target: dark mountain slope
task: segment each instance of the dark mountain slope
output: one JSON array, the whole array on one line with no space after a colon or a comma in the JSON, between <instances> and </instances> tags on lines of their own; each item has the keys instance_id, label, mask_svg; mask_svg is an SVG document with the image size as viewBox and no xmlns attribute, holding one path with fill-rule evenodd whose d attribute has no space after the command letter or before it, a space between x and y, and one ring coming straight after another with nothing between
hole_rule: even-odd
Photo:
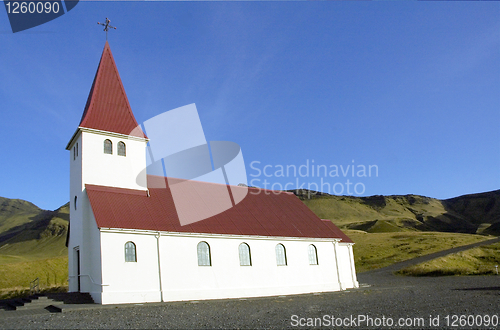
<instances>
[{"instance_id":1,"label":"dark mountain slope","mask_svg":"<svg viewBox=\"0 0 500 330\"><path fill-rule=\"evenodd\" d=\"M443 204L450 213L458 214L464 218L470 223L480 227L482 224L484 228L483 231L484 233L500 235L500 190L495 191L466 195L444 200L443 199ZM490 225L487 227L484 225Z\"/></svg>"}]
</instances>

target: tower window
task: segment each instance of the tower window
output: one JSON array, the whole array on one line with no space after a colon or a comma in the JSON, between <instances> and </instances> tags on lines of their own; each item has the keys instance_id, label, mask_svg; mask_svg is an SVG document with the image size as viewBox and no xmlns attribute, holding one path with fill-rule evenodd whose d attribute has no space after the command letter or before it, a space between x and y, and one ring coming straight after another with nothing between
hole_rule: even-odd
<instances>
[{"instance_id":1,"label":"tower window","mask_svg":"<svg viewBox=\"0 0 500 330\"><path fill-rule=\"evenodd\" d=\"M78 156L78 143L75 143L77 144L73 147L73 151L74 161Z\"/></svg>"},{"instance_id":2,"label":"tower window","mask_svg":"<svg viewBox=\"0 0 500 330\"><path fill-rule=\"evenodd\" d=\"M117 146L118 147L117 152L119 156L126 156L126 146L124 142L120 141Z\"/></svg>"},{"instance_id":3,"label":"tower window","mask_svg":"<svg viewBox=\"0 0 500 330\"><path fill-rule=\"evenodd\" d=\"M309 262L310 265L318 265L317 250L315 246L311 244L308 248Z\"/></svg>"},{"instance_id":4,"label":"tower window","mask_svg":"<svg viewBox=\"0 0 500 330\"><path fill-rule=\"evenodd\" d=\"M240 266L251 266L251 261L250 250L249 245L245 243L241 243L239 246L239 252Z\"/></svg>"},{"instance_id":5,"label":"tower window","mask_svg":"<svg viewBox=\"0 0 500 330\"><path fill-rule=\"evenodd\" d=\"M74 209L77 210L77 196L75 196L74 199Z\"/></svg>"},{"instance_id":6,"label":"tower window","mask_svg":"<svg viewBox=\"0 0 500 330\"><path fill-rule=\"evenodd\" d=\"M125 245L125 262L135 262L137 261L136 252L136 247L134 243L129 241Z\"/></svg>"},{"instance_id":7,"label":"tower window","mask_svg":"<svg viewBox=\"0 0 500 330\"><path fill-rule=\"evenodd\" d=\"M201 241L203 242L198 243L197 249L198 259L198 265L201 266L211 266L210 249L208 243Z\"/></svg>"},{"instance_id":8,"label":"tower window","mask_svg":"<svg viewBox=\"0 0 500 330\"><path fill-rule=\"evenodd\" d=\"M278 266L286 266L287 264L286 255L286 251L284 245L280 244L277 244L275 249L276 251L276 261Z\"/></svg>"},{"instance_id":9,"label":"tower window","mask_svg":"<svg viewBox=\"0 0 500 330\"><path fill-rule=\"evenodd\" d=\"M112 154L112 142L108 139L107 138L104 142L104 153L107 154Z\"/></svg>"}]
</instances>

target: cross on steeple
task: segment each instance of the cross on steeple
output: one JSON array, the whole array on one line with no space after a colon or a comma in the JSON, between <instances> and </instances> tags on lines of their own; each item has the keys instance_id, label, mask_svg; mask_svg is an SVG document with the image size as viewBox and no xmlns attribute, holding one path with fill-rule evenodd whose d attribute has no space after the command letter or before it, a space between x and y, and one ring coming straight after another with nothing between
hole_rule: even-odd
<instances>
[{"instance_id":1,"label":"cross on steeple","mask_svg":"<svg viewBox=\"0 0 500 330\"><path fill-rule=\"evenodd\" d=\"M110 21L107 17L105 23L101 23L99 22L96 24L104 26L103 32L104 30L106 33L106 41L108 38L108 32L109 28L116 29L116 27L109 25Z\"/></svg>"}]
</instances>

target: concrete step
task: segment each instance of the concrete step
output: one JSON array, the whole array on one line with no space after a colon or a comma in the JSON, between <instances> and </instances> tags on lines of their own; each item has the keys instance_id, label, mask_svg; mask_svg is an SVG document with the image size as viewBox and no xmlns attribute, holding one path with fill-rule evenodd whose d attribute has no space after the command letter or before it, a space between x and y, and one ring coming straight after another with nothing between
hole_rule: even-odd
<instances>
[{"instance_id":1,"label":"concrete step","mask_svg":"<svg viewBox=\"0 0 500 330\"><path fill-rule=\"evenodd\" d=\"M24 306L26 303L26 301L20 298L16 298L14 299L10 299L3 301L3 305L7 307L7 310L15 310L20 307Z\"/></svg>"},{"instance_id":2,"label":"concrete step","mask_svg":"<svg viewBox=\"0 0 500 330\"><path fill-rule=\"evenodd\" d=\"M45 308L45 309L50 312L53 313L61 313L63 310L62 306L52 305L50 305Z\"/></svg>"},{"instance_id":3,"label":"concrete step","mask_svg":"<svg viewBox=\"0 0 500 330\"><path fill-rule=\"evenodd\" d=\"M26 311L27 314L30 311L35 311L62 312L63 308L60 305L72 305L95 304L89 293L84 293L74 292L72 293L55 293L39 294L27 297L0 301L0 311L3 312L10 313L14 311Z\"/></svg>"},{"instance_id":4,"label":"concrete step","mask_svg":"<svg viewBox=\"0 0 500 330\"><path fill-rule=\"evenodd\" d=\"M6 303L2 303L1 305L0 303L0 311L11 311L16 309L14 308L10 305Z\"/></svg>"},{"instance_id":5,"label":"concrete step","mask_svg":"<svg viewBox=\"0 0 500 330\"><path fill-rule=\"evenodd\" d=\"M27 303L22 306L18 306L17 305L16 310L21 310L38 309L42 309L46 307L51 304L55 303L53 300L49 299L45 299L41 300L35 300L30 303Z\"/></svg>"},{"instance_id":6,"label":"concrete step","mask_svg":"<svg viewBox=\"0 0 500 330\"><path fill-rule=\"evenodd\" d=\"M94 304L94 302L90 294L89 293L71 292L68 292L64 293L50 293L46 295L51 299L56 302L60 302L66 304Z\"/></svg>"}]
</instances>

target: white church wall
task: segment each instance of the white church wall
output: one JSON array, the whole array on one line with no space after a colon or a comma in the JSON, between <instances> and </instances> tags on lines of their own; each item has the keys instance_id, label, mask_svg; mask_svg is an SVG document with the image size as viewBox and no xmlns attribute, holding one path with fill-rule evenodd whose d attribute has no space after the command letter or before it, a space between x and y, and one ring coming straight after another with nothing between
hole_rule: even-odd
<instances>
[{"instance_id":1,"label":"white church wall","mask_svg":"<svg viewBox=\"0 0 500 330\"><path fill-rule=\"evenodd\" d=\"M272 239L266 238L204 235L188 235L161 233L160 242L161 277L162 297L160 295L160 285L158 273L158 248L155 233L142 231L138 232L101 229L101 242L103 247L102 268L103 282L102 304L169 301L251 297L334 291L340 290L332 241L308 239ZM209 243L211 254L211 266L198 266L197 246L202 241ZM240 266L238 246L244 242L250 246L252 266ZM124 262L124 244L129 241L135 242L137 251L137 262ZM287 266L277 266L275 248L278 243L284 244L286 250ZM309 265L308 247L312 243L317 249L318 265Z\"/></svg>"},{"instance_id":2,"label":"white church wall","mask_svg":"<svg viewBox=\"0 0 500 330\"><path fill-rule=\"evenodd\" d=\"M68 147L70 151L70 237L68 247L69 291L78 291L78 284L77 263L75 259L79 254L75 251L80 250L80 275L80 292L97 292L96 285L92 282L100 282L100 280L90 278L87 273L91 272L100 278L100 269L96 272L95 259L96 255L100 250L96 245L98 241L97 236L98 232L89 203L88 198L84 192L85 184L93 184L124 188L145 190L145 188L137 184L137 176L140 174L144 183L146 179L146 173L139 174L146 168L145 158L146 160L145 149L146 143L144 139L136 139L121 135L112 133L88 131L81 129ZM104 154L104 141L107 139L111 140L113 145L112 154ZM120 140L126 144L126 156L118 156L117 147Z\"/></svg>"},{"instance_id":3,"label":"white church wall","mask_svg":"<svg viewBox=\"0 0 500 330\"><path fill-rule=\"evenodd\" d=\"M159 276L157 250L157 240L154 234L113 233L101 231L102 257L102 279L103 283L101 304L128 303L161 302L159 282ZM130 241L134 243L136 247L137 262L125 262L125 244Z\"/></svg>"},{"instance_id":4,"label":"white church wall","mask_svg":"<svg viewBox=\"0 0 500 330\"><path fill-rule=\"evenodd\" d=\"M82 193L81 210L84 219L82 227L82 233L85 238L80 245L80 292L86 292L90 293L96 303L100 303L101 283L101 250L100 233L95 221L86 192Z\"/></svg>"},{"instance_id":5,"label":"white church wall","mask_svg":"<svg viewBox=\"0 0 500 330\"><path fill-rule=\"evenodd\" d=\"M336 275L336 267L332 243L327 241L274 239L262 239L247 237L205 237L161 236L162 251L181 251L185 253L163 253L161 257L162 265L163 301L202 299L231 298L295 294L312 292L335 291L340 289ZM212 266L198 266L197 251L197 246L200 241L208 242L211 250ZM245 241L250 247L252 262L252 266L240 266L238 246ZM280 243L286 247L287 266L277 266L275 246ZM308 247L311 243L317 247L319 265L309 265ZM177 265L174 269L166 265Z\"/></svg>"},{"instance_id":6,"label":"white church wall","mask_svg":"<svg viewBox=\"0 0 500 330\"><path fill-rule=\"evenodd\" d=\"M161 236L162 283L168 283L163 288L163 301L202 299L232 298L295 294L314 292L335 291L339 289L332 241L279 239L261 239L252 237L208 236L191 237L187 236ZM200 241L204 241L209 244L211 252L212 266L198 266L197 251L197 246ZM245 241L250 247L252 262L252 266L240 266L238 246ZM287 266L277 266L275 247L280 243L286 247ZM317 247L319 265L309 265L308 247L311 243ZM162 271L173 264L178 271ZM172 254L165 251L177 251Z\"/></svg>"},{"instance_id":7,"label":"white church wall","mask_svg":"<svg viewBox=\"0 0 500 330\"><path fill-rule=\"evenodd\" d=\"M341 283L342 289L355 288L359 286L357 282L354 266L354 263L352 251L352 244L342 243L338 243L337 248L337 254L339 266L340 281Z\"/></svg>"},{"instance_id":8,"label":"white church wall","mask_svg":"<svg viewBox=\"0 0 500 330\"><path fill-rule=\"evenodd\" d=\"M78 135L77 137L69 147L70 153L70 194L69 198L70 202L70 235L68 245L68 276L69 291L72 292L78 291L78 268L76 259L78 255L78 251L82 243L82 209L81 205L82 187L82 165L81 148L82 146L81 135ZM78 146L78 152L75 150ZM75 206L75 201L77 205Z\"/></svg>"},{"instance_id":9,"label":"white church wall","mask_svg":"<svg viewBox=\"0 0 500 330\"><path fill-rule=\"evenodd\" d=\"M134 139L127 136L111 133L102 132L98 133L84 131L81 133L84 141L82 153L86 157L82 167L83 173L83 181L87 184L91 184L130 189L147 190L144 186L137 183L137 177L141 175L140 182L146 183L146 143L144 139ZM126 143L126 156L120 156L117 154L119 141ZM112 154L104 154L104 140L109 139L112 143Z\"/></svg>"},{"instance_id":10,"label":"white church wall","mask_svg":"<svg viewBox=\"0 0 500 330\"><path fill-rule=\"evenodd\" d=\"M349 244L349 258L351 266L351 274L353 282L352 283L354 288L359 288L359 283L357 279L357 275L356 273L354 257L353 248L353 244Z\"/></svg>"}]
</instances>

